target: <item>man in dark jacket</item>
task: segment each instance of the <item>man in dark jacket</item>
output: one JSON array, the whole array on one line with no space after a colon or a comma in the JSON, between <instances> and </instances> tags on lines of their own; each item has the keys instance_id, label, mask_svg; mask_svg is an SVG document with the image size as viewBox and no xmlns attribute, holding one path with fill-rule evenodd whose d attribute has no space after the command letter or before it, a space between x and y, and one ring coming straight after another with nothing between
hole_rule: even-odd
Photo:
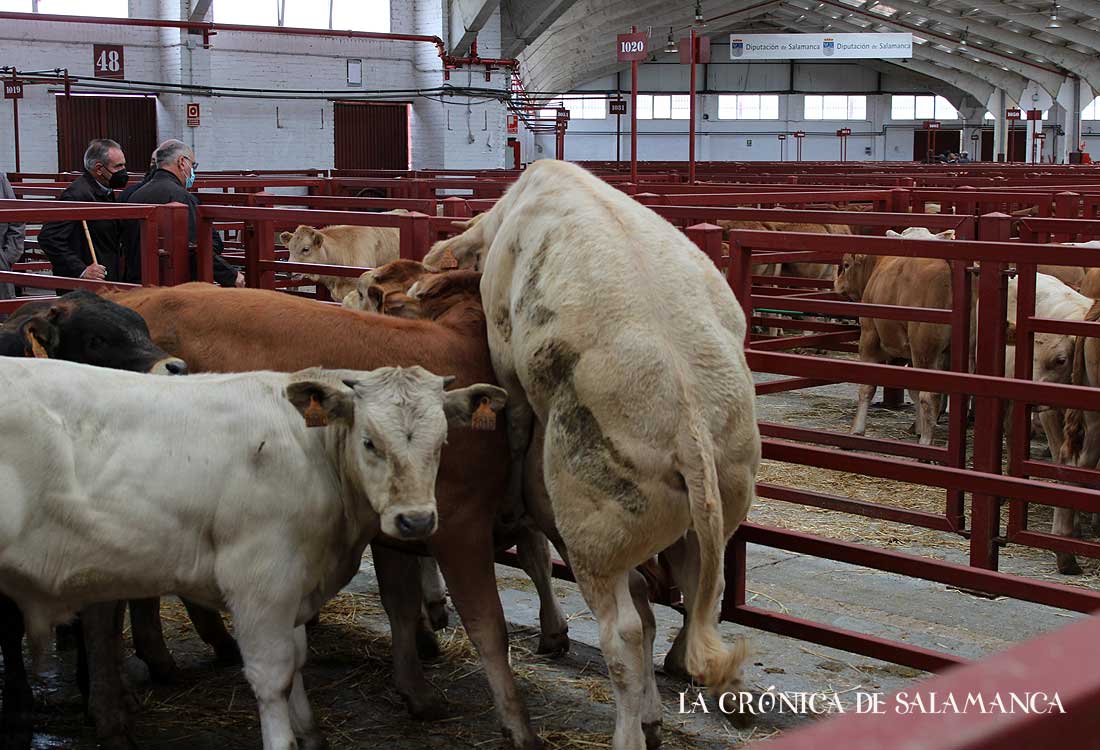
<instances>
[{"instance_id":1,"label":"man in dark jacket","mask_svg":"<svg viewBox=\"0 0 1100 750\"><path fill-rule=\"evenodd\" d=\"M188 190L194 182L197 163L193 151L181 141L169 140L160 145L154 155L156 170L145 183L128 197L130 203L155 204L180 203L188 207L188 242L193 246L196 240L198 198ZM219 285L229 287L244 287L244 276L222 258L216 245L214 259L214 279ZM140 225L135 230L129 233L126 244L135 255L140 245ZM192 276L195 276L195 254L192 254Z\"/></svg>"},{"instance_id":2,"label":"man in dark jacket","mask_svg":"<svg viewBox=\"0 0 1100 750\"><path fill-rule=\"evenodd\" d=\"M6 223L0 220L0 271L10 271L15 263L19 260L24 251L25 228L23 223ZM0 199L14 200L16 197L5 173L0 170ZM13 298L15 294L14 284L0 282L0 300Z\"/></svg>"},{"instance_id":3,"label":"man in dark jacket","mask_svg":"<svg viewBox=\"0 0 1100 750\"><path fill-rule=\"evenodd\" d=\"M48 222L42 227L37 242L51 263L54 275L97 280L121 280L120 260L122 255L123 223L119 220L88 220L88 229L95 252L95 264L81 221ZM58 199L64 201L116 203L114 190L124 188L128 180L125 157L118 143L109 139L98 139L91 142L84 156L84 172L65 189Z\"/></svg>"}]
</instances>

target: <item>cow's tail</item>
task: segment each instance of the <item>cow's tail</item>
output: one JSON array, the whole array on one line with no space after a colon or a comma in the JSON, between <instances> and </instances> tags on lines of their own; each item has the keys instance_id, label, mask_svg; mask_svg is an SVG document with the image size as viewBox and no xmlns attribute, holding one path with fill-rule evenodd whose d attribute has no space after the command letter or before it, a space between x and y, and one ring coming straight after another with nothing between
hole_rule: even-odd
<instances>
[{"instance_id":1,"label":"cow's tail","mask_svg":"<svg viewBox=\"0 0 1100 750\"><path fill-rule=\"evenodd\" d=\"M741 664L747 656L747 644L742 639L732 649L723 642L717 628L717 612L724 585L724 555L726 543L722 501L720 494L714 447L710 433L700 409L693 409L688 426L689 432L682 469L688 492L691 520L699 544L700 562L697 595L691 609L687 637L686 665L693 678L717 693L723 692L740 679Z\"/></svg>"},{"instance_id":2,"label":"cow's tail","mask_svg":"<svg viewBox=\"0 0 1100 750\"><path fill-rule=\"evenodd\" d=\"M1067 409L1065 413L1063 440L1060 461L1066 464L1074 464L1083 447L1084 437L1084 412L1079 409ZM1073 365L1071 379L1072 385L1084 385L1087 378L1085 359L1085 345L1088 337L1078 336L1075 340ZM1097 321L1100 317L1100 302L1095 302L1085 316L1084 321Z\"/></svg>"}]
</instances>

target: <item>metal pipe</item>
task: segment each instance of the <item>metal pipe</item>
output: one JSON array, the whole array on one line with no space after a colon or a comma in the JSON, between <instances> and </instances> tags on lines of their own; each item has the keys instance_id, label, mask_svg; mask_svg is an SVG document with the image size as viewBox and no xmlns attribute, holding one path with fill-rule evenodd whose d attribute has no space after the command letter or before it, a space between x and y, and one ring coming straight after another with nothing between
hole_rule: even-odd
<instances>
[{"instance_id":1,"label":"metal pipe","mask_svg":"<svg viewBox=\"0 0 1100 750\"><path fill-rule=\"evenodd\" d=\"M696 179L695 148L696 118L696 95L697 91L696 72L696 56L697 34L695 27L690 30L689 39L690 86L689 141L689 184L695 185Z\"/></svg>"},{"instance_id":2,"label":"metal pipe","mask_svg":"<svg viewBox=\"0 0 1100 750\"><path fill-rule=\"evenodd\" d=\"M12 100L13 110L14 159L16 172L21 172L20 146L18 97L14 96L14 91ZM14 86L18 81L13 70L11 82Z\"/></svg>"},{"instance_id":3,"label":"metal pipe","mask_svg":"<svg viewBox=\"0 0 1100 750\"><path fill-rule=\"evenodd\" d=\"M630 107L631 127L631 182L636 184L638 179L637 158L637 107L638 85L638 64L637 60L631 60L631 103ZM636 25L631 25L631 33L633 34L637 32Z\"/></svg>"}]
</instances>

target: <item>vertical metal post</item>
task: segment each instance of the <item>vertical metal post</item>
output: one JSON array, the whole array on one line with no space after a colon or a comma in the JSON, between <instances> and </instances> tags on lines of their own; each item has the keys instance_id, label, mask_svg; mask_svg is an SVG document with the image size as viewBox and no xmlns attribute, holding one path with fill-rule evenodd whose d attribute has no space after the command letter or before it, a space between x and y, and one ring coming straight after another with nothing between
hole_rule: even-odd
<instances>
[{"instance_id":1,"label":"vertical metal post","mask_svg":"<svg viewBox=\"0 0 1100 750\"><path fill-rule=\"evenodd\" d=\"M271 220L255 221L254 227L256 250L257 261L275 261L275 241L274 224ZM258 288L270 290L275 290L275 270L260 269L257 263Z\"/></svg>"},{"instance_id":2,"label":"vertical metal post","mask_svg":"<svg viewBox=\"0 0 1100 750\"><path fill-rule=\"evenodd\" d=\"M636 185L638 180L637 161L637 107L638 85L638 64L637 60L631 60L631 102L630 106L631 128L631 182ZM636 26L631 25L631 34L636 33Z\"/></svg>"},{"instance_id":3,"label":"vertical metal post","mask_svg":"<svg viewBox=\"0 0 1100 750\"><path fill-rule=\"evenodd\" d=\"M694 27L690 30L689 39L690 49L689 53L690 73L689 154L689 184L695 185L696 180L695 148L696 130L696 93L697 89L696 74L697 33Z\"/></svg>"},{"instance_id":4,"label":"vertical metal post","mask_svg":"<svg viewBox=\"0 0 1100 750\"><path fill-rule=\"evenodd\" d=\"M159 242L159 230L157 218L158 212L153 209L147 219L143 220L140 234L141 240L141 282L143 286L156 286L160 284L160 265L158 248Z\"/></svg>"},{"instance_id":5,"label":"vertical metal post","mask_svg":"<svg viewBox=\"0 0 1100 750\"><path fill-rule=\"evenodd\" d=\"M969 274L967 270L968 260L950 261L952 286L951 371L965 373L969 371L969 362L972 294ZM948 395L948 437L946 465L957 468L965 468L967 451L968 399L966 394L957 392ZM960 532L965 529L964 491L952 488L946 491L945 515L953 530Z\"/></svg>"},{"instance_id":6,"label":"vertical metal post","mask_svg":"<svg viewBox=\"0 0 1100 750\"><path fill-rule=\"evenodd\" d=\"M213 269L213 222L202 216L200 207L196 228L197 255L196 262L197 263L195 280L214 284Z\"/></svg>"},{"instance_id":7,"label":"vertical metal post","mask_svg":"<svg viewBox=\"0 0 1100 750\"><path fill-rule=\"evenodd\" d=\"M692 241L720 268L723 260L722 253L722 242L723 228L706 222L685 228L685 234Z\"/></svg>"},{"instance_id":8,"label":"vertical metal post","mask_svg":"<svg viewBox=\"0 0 1100 750\"><path fill-rule=\"evenodd\" d=\"M13 123L15 172L21 172L20 141L19 124L19 98L12 98L13 114ZM13 86L19 82L13 71L11 82Z\"/></svg>"}]
</instances>

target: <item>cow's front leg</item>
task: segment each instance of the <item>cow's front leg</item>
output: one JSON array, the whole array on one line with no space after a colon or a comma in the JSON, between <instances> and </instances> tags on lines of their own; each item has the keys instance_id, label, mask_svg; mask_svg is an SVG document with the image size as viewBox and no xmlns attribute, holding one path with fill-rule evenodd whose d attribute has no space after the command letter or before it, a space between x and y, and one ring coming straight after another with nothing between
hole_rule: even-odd
<instances>
[{"instance_id":1,"label":"cow's front leg","mask_svg":"<svg viewBox=\"0 0 1100 750\"><path fill-rule=\"evenodd\" d=\"M441 696L425 678L417 647L417 633L419 625L422 596L420 585L420 565L415 555L391 549L380 543L372 543L371 550L383 605L390 622L391 640L395 686L413 717L422 720L437 720L446 716L446 705Z\"/></svg>"},{"instance_id":2,"label":"cow's front leg","mask_svg":"<svg viewBox=\"0 0 1100 750\"><path fill-rule=\"evenodd\" d=\"M477 650L492 693L497 714L505 736L515 750L536 750L543 745L532 729L526 705L520 695L508 659L508 634L496 582L494 563L494 550L491 528L487 524L460 524L457 533L447 534L442 530L428 540L445 578L452 600L470 639ZM477 501L470 497L467 501L471 506Z\"/></svg>"},{"instance_id":3,"label":"cow's front leg","mask_svg":"<svg viewBox=\"0 0 1100 750\"><path fill-rule=\"evenodd\" d=\"M101 748L114 749L131 747L129 736L132 726L132 719L125 703L127 695L121 674L121 625L125 602L111 602L87 606L81 613L81 632L87 656L88 686L88 710L94 721Z\"/></svg>"},{"instance_id":4,"label":"cow's front leg","mask_svg":"<svg viewBox=\"0 0 1100 750\"><path fill-rule=\"evenodd\" d=\"M430 557L423 557L419 559L421 585L424 597L424 604L430 626L433 631L441 630L447 627L449 620L446 603L446 590L436 561Z\"/></svg>"}]
</instances>

